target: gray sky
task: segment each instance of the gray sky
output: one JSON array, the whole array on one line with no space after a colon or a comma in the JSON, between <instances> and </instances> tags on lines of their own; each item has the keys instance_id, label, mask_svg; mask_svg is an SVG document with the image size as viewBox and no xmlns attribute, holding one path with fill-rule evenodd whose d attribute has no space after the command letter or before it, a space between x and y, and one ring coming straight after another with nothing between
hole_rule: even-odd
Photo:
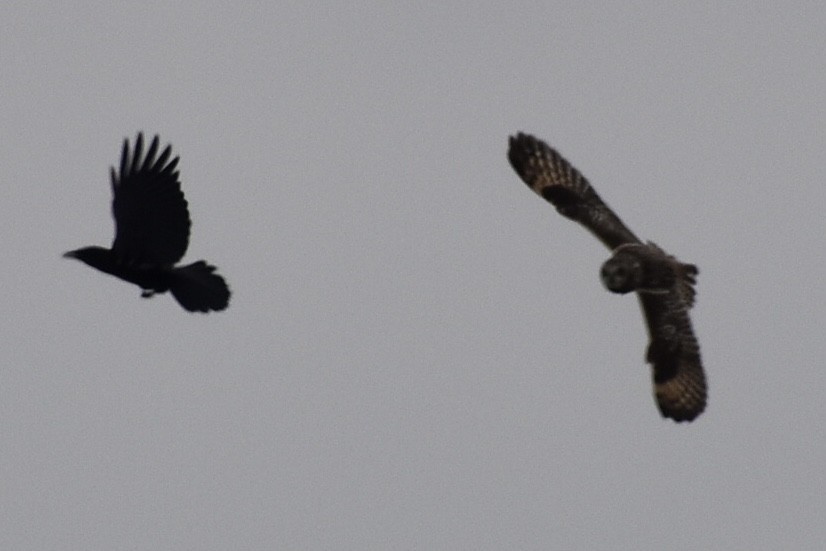
<instances>
[{"instance_id":1,"label":"gray sky","mask_svg":"<svg viewBox=\"0 0 826 551\"><path fill-rule=\"evenodd\" d=\"M430 7L380 2L314 7L302 3L95 3L11 2L0 8L0 168L4 308L0 387L0 549L586 549L590 550L815 549L826 541L823 420L826 416L823 163L826 140L826 11L817 2L759 8L752 3L581 3L460 3ZM610 295L599 284L598 268L609 255L595 239L529 191L505 160L508 134L531 131L562 151L638 235L701 267L694 321L709 379L710 406L695 423L681 426L660 418L652 398L644 328L635 298ZM142 130L174 145L194 224L187 260L205 259L217 265L235 292L226 313L187 315L168 295L142 301L137 288L59 256L68 249L112 242L108 167L118 161L122 140Z\"/></svg>"}]
</instances>

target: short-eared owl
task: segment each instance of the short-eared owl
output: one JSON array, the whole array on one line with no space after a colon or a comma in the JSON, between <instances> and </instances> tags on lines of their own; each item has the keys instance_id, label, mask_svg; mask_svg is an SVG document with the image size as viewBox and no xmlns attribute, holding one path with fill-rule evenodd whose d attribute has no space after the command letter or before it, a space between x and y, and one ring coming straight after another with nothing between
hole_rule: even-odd
<instances>
[{"instance_id":1,"label":"short-eared owl","mask_svg":"<svg viewBox=\"0 0 826 551\"><path fill-rule=\"evenodd\" d=\"M694 286L698 272L695 265L681 263L651 242L644 243L634 235L601 199L585 178L556 151L535 137L520 133L509 139L508 158L513 168L524 182L539 195L554 205L560 214L582 224L613 252L613 256L602 265L601 280L610 291L617 293L637 292L647 325L650 339L645 359L651 364L656 401L662 415L677 421L691 421L703 412L706 404L707 389L698 345L688 313L694 302Z\"/></svg>"}]
</instances>

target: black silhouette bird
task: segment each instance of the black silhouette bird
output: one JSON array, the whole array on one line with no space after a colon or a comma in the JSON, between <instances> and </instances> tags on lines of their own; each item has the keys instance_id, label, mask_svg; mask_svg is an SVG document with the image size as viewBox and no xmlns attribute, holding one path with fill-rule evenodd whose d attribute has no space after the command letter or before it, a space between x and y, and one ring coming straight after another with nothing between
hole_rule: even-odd
<instances>
[{"instance_id":1,"label":"black silhouette bird","mask_svg":"<svg viewBox=\"0 0 826 551\"><path fill-rule=\"evenodd\" d=\"M113 195L112 209L116 227L115 236L111 249L93 246L66 252L63 257L75 258L99 270L140 286L144 299L169 290L179 304L188 311L210 312L224 310L228 305L230 292L224 279L215 272L216 268L201 260L185 266L175 266L187 249L191 224L185 197L181 189L176 168L179 160L177 156L170 160L171 146L167 146L156 159L160 140L156 135L143 158L143 135L139 132L131 155L128 140L124 140L119 171L111 167L111 180Z\"/></svg>"}]
</instances>

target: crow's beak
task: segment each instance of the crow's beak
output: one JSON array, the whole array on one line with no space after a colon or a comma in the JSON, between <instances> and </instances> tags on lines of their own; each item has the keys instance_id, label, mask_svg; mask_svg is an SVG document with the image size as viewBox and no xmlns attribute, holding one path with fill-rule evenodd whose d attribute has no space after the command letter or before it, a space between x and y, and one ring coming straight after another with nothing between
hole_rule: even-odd
<instances>
[{"instance_id":1,"label":"crow's beak","mask_svg":"<svg viewBox=\"0 0 826 551\"><path fill-rule=\"evenodd\" d=\"M68 251L61 256L64 258L76 258L76 252L74 251Z\"/></svg>"}]
</instances>

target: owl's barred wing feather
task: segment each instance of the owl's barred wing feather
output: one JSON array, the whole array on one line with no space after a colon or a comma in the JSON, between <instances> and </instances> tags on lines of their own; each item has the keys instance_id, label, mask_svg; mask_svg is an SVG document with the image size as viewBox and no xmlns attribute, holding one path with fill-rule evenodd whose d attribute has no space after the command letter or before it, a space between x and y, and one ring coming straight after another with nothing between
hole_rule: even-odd
<instances>
[{"instance_id":1,"label":"owl's barred wing feather","mask_svg":"<svg viewBox=\"0 0 826 551\"><path fill-rule=\"evenodd\" d=\"M666 294L638 293L650 338L646 359L651 364L655 398L662 415L677 421L691 421L704 411L707 399L707 387L701 359L699 346L688 315L687 306L676 289Z\"/></svg>"},{"instance_id":2,"label":"owl's barred wing feather","mask_svg":"<svg viewBox=\"0 0 826 551\"><path fill-rule=\"evenodd\" d=\"M694 287L696 284L696 278L699 273L699 269L694 264L685 264L681 263L679 268L680 272L679 283L679 293L687 308L694 307L696 291Z\"/></svg>"},{"instance_id":3,"label":"owl's barred wing feather","mask_svg":"<svg viewBox=\"0 0 826 551\"><path fill-rule=\"evenodd\" d=\"M519 133L509 138L508 158L513 168L524 182L539 195L554 205L559 213L580 223L588 229L611 250L625 243L640 243L639 239L626 227L620 219L602 200L587 180L566 160L555 150L542 141L530 135Z\"/></svg>"}]
</instances>

